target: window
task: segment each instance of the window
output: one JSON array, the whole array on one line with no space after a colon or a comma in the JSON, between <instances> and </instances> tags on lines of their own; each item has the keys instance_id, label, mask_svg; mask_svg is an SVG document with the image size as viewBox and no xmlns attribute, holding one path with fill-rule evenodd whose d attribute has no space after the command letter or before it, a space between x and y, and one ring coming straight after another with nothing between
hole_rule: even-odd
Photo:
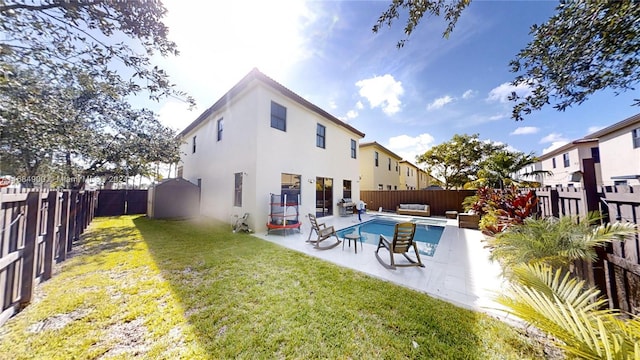
<instances>
[{"instance_id":1,"label":"window","mask_svg":"<svg viewBox=\"0 0 640 360\"><path fill-rule=\"evenodd\" d=\"M282 131L286 131L286 108L283 106L272 101L271 104L271 127Z\"/></svg>"},{"instance_id":2,"label":"window","mask_svg":"<svg viewBox=\"0 0 640 360\"><path fill-rule=\"evenodd\" d=\"M640 148L640 128L637 128L633 130L632 129L633 147L634 148Z\"/></svg>"},{"instance_id":3,"label":"window","mask_svg":"<svg viewBox=\"0 0 640 360\"><path fill-rule=\"evenodd\" d=\"M564 155L563 153L563 163L565 168L570 166L569 153L565 153Z\"/></svg>"},{"instance_id":4,"label":"window","mask_svg":"<svg viewBox=\"0 0 640 360\"><path fill-rule=\"evenodd\" d=\"M400 173L399 166L398 162L396 160L395 164L396 172Z\"/></svg>"},{"instance_id":5,"label":"window","mask_svg":"<svg viewBox=\"0 0 640 360\"><path fill-rule=\"evenodd\" d=\"M391 171L391 158L388 158L388 170Z\"/></svg>"},{"instance_id":6,"label":"window","mask_svg":"<svg viewBox=\"0 0 640 360\"><path fill-rule=\"evenodd\" d=\"M600 163L599 147L595 147L591 148L591 154L592 158L594 161L594 163Z\"/></svg>"},{"instance_id":7,"label":"window","mask_svg":"<svg viewBox=\"0 0 640 360\"><path fill-rule=\"evenodd\" d=\"M556 159L554 158L552 158L552 167L555 168L556 168Z\"/></svg>"},{"instance_id":8,"label":"window","mask_svg":"<svg viewBox=\"0 0 640 360\"><path fill-rule=\"evenodd\" d=\"M217 141L221 141L222 140L223 126L223 118L222 118L217 121Z\"/></svg>"},{"instance_id":9,"label":"window","mask_svg":"<svg viewBox=\"0 0 640 360\"><path fill-rule=\"evenodd\" d=\"M387 190L392 190L392 185L387 185Z\"/></svg>"},{"instance_id":10,"label":"window","mask_svg":"<svg viewBox=\"0 0 640 360\"><path fill-rule=\"evenodd\" d=\"M325 126L321 125L322 124L317 124L316 146L320 148L325 148L325 144L326 130Z\"/></svg>"},{"instance_id":11,"label":"window","mask_svg":"<svg viewBox=\"0 0 640 360\"><path fill-rule=\"evenodd\" d=\"M383 190L384 189L383 184L378 184L378 190Z\"/></svg>"},{"instance_id":12,"label":"window","mask_svg":"<svg viewBox=\"0 0 640 360\"><path fill-rule=\"evenodd\" d=\"M410 173L410 169L408 167L407 169L407 175L406 173L407 177L408 177Z\"/></svg>"},{"instance_id":13,"label":"window","mask_svg":"<svg viewBox=\"0 0 640 360\"><path fill-rule=\"evenodd\" d=\"M614 180L614 186L627 186L628 184L627 180Z\"/></svg>"},{"instance_id":14,"label":"window","mask_svg":"<svg viewBox=\"0 0 640 360\"><path fill-rule=\"evenodd\" d=\"M193 135L192 142L192 153L196 153L196 138L198 137L194 136Z\"/></svg>"},{"instance_id":15,"label":"window","mask_svg":"<svg viewBox=\"0 0 640 360\"><path fill-rule=\"evenodd\" d=\"M379 163L378 161L379 157L379 156L378 152L374 152L374 163L377 168Z\"/></svg>"},{"instance_id":16,"label":"window","mask_svg":"<svg viewBox=\"0 0 640 360\"><path fill-rule=\"evenodd\" d=\"M242 205L242 181L243 173L235 173L235 180L234 201L234 206L239 207L243 206Z\"/></svg>"},{"instance_id":17,"label":"window","mask_svg":"<svg viewBox=\"0 0 640 360\"><path fill-rule=\"evenodd\" d=\"M351 139L351 158L356 159L356 154L357 156L356 150L356 146L357 144L355 140Z\"/></svg>"},{"instance_id":18,"label":"window","mask_svg":"<svg viewBox=\"0 0 640 360\"><path fill-rule=\"evenodd\" d=\"M343 198L350 199L352 198L351 185L351 181L349 180L343 180Z\"/></svg>"},{"instance_id":19,"label":"window","mask_svg":"<svg viewBox=\"0 0 640 360\"><path fill-rule=\"evenodd\" d=\"M300 193L301 185L301 175L294 174L282 173L281 176L281 194L283 197L281 200L284 201L284 197L285 193L287 197L287 202L298 201Z\"/></svg>"}]
</instances>

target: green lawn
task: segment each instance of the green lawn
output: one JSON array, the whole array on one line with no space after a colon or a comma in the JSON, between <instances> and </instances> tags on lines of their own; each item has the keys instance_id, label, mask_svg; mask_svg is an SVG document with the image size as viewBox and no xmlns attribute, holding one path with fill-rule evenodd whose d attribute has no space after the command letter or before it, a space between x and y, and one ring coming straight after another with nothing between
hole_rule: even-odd
<instances>
[{"instance_id":1,"label":"green lawn","mask_svg":"<svg viewBox=\"0 0 640 360\"><path fill-rule=\"evenodd\" d=\"M289 250L245 234L233 234L227 224L198 225L184 221L156 221L142 217L128 216L115 218L96 218L84 237L77 255L65 262L53 278L39 287L35 302L0 328L0 357L9 359L178 358L193 359L256 358L431 359L503 359L544 358L542 348L514 329L486 315L463 309L414 291Z\"/></svg>"}]
</instances>

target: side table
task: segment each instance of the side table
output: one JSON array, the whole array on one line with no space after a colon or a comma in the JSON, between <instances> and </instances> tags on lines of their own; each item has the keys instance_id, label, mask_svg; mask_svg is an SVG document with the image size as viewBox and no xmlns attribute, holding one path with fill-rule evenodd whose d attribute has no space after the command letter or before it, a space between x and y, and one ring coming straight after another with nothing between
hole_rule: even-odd
<instances>
[{"instance_id":1,"label":"side table","mask_svg":"<svg viewBox=\"0 0 640 360\"><path fill-rule=\"evenodd\" d=\"M352 239L354 242L355 253L357 254L357 242L359 239L361 244L361 248L363 251L363 246L362 237L359 235L355 233L344 234L343 249L344 251L344 244L347 240L349 243L349 248L351 244Z\"/></svg>"}]
</instances>

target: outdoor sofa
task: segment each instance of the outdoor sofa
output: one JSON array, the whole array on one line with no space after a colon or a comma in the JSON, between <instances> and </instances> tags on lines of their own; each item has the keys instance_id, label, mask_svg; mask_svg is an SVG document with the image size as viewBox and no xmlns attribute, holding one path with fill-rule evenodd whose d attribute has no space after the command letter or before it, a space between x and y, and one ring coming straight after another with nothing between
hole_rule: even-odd
<instances>
[{"instance_id":1,"label":"outdoor sofa","mask_svg":"<svg viewBox=\"0 0 640 360\"><path fill-rule=\"evenodd\" d=\"M395 212L400 215L422 216L429 217L430 215L430 209L429 205L423 204L399 204Z\"/></svg>"}]
</instances>

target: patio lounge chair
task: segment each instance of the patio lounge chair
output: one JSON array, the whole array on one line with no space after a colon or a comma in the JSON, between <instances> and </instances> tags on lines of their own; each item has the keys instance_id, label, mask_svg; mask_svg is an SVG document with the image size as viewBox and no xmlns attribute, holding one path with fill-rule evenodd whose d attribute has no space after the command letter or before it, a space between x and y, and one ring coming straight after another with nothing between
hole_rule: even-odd
<instances>
[{"instance_id":1,"label":"patio lounge chair","mask_svg":"<svg viewBox=\"0 0 640 360\"><path fill-rule=\"evenodd\" d=\"M317 249L325 250L326 249L330 249L335 247L341 243L333 226L327 226L323 223L318 223L316 218L314 214L309 214L308 216L311 223L311 230L307 242L313 243ZM328 239L333 236L335 236L336 242L329 245L323 246L320 245L321 242ZM314 231L318 237L314 240L310 239Z\"/></svg>"},{"instance_id":2,"label":"patio lounge chair","mask_svg":"<svg viewBox=\"0 0 640 360\"><path fill-rule=\"evenodd\" d=\"M424 267L420 259L416 243L413 239L415 234L416 226L414 223L399 223L395 225L394 236L392 241L389 241L384 235L380 235L378 247L376 251L376 256L379 262L385 267L389 269L396 269L396 267L417 266ZM386 264L380 257L378 253L381 248L385 247L389 251L390 257L390 264ZM401 254L410 262L407 264L396 264L394 260L394 254ZM411 247L413 247L417 261L410 258L407 254Z\"/></svg>"}]
</instances>

